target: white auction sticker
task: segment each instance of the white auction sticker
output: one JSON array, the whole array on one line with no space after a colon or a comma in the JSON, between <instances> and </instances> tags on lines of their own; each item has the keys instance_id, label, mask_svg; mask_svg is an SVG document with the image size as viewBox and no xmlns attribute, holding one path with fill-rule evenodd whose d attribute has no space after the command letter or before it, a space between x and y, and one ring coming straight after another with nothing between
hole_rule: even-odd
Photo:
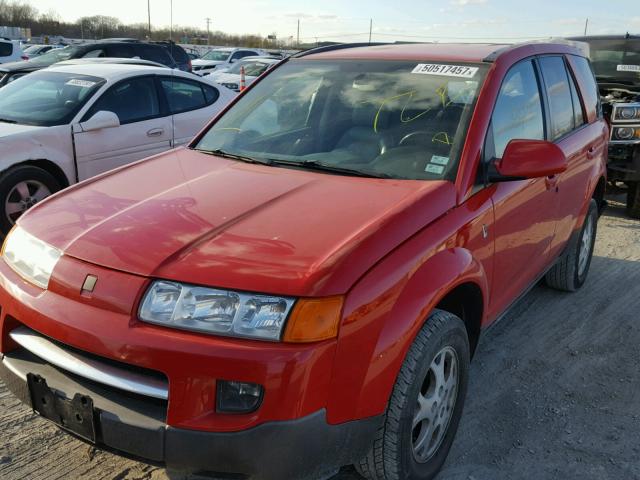
<instances>
[{"instance_id":1,"label":"white auction sticker","mask_svg":"<svg viewBox=\"0 0 640 480\"><path fill-rule=\"evenodd\" d=\"M413 69L412 73L417 74L435 75L466 78L470 78L474 77L478 70L478 67L438 64L419 64Z\"/></svg>"},{"instance_id":2,"label":"white auction sticker","mask_svg":"<svg viewBox=\"0 0 640 480\"><path fill-rule=\"evenodd\" d=\"M626 72L640 72L640 65L617 65L617 71Z\"/></svg>"},{"instance_id":3,"label":"white auction sticker","mask_svg":"<svg viewBox=\"0 0 640 480\"><path fill-rule=\"evenodd\" d=\"M75 86L84 88L88 88L92 87L97 83L92 81L77 79L72 79L65 83L71 86Z\"/></svg>"},{"instance_id":4,"label":"white auction sticker","mask_svg":"<svg viewBox=\"0 0 640 480\"><path fill-rule=\"evenodd\" d=\"M436 155L433 155L431 159L431 163L444 166L448 165L449 161L449 157L440 156Z\"/></svg>"},{"instance_id":5,"label":"white auction sticker","mask_svg":"<svg viewBox=\"0 0 640 480\"><path fill-rule=\"evenodd\" d=\"M425 168L425 172L437 174L442 174L444 170L444 166L436 165L430 163L428 164L427 164Z\"/></svg>"}]
</instances>

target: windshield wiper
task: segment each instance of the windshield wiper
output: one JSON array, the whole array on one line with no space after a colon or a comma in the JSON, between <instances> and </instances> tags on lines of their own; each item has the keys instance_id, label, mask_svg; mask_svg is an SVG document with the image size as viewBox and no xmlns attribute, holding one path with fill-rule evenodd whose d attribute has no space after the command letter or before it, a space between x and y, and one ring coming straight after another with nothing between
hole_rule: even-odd
<instances>
[{"instance_id":1,"label":"windshield wiper","mask_svg":"<svg viewBox=\"0 0 640 480\"><path fill-rule=\"evenodd\" d=\"M242 161L248 163L268 165L272 164L272 160L261 159L257 159L252 157L231 153L221 149L211 150L205 150L195 149L196 151L207 154Z\"/></svg>"},{"instance_id":2,"label":"windshield wiper","mask_svg":"<svg viewBox=\"0 0 640 480\"><path fill-rule=\"evenodd\" d=\"M16 124L19 123L15 120L8 119L2 118L0 118L0 122L3 123Z\"/></svg>"},{"instance_id":3,"label":"windshield wiper","mask_svg":"<svg viewBox=\"0 0 640 480\"><path fill-rule=\"evenodd\" d=\"M396 179L400 177L389 174L378 172L368 172L360 170L330 165L315 160L301 161L294 161L274 159L270 159L272 164L290 166L302 168L307 168L313 170L336 173L353 176L375 178L392 179Z\"/></svg>"}]
</instances>

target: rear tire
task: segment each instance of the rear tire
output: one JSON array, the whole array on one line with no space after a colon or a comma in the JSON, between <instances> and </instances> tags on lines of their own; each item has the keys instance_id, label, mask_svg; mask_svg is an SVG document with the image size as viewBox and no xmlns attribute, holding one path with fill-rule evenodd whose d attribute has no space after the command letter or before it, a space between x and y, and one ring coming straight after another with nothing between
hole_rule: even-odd
<instances>
[{"instance_id":1,"label":"rear tire","mask_svg":"<svg viewBox=\"0 0 640 480\"><path fill-rule=\"evenodd\" d=\"M640 219L640 182L632 182L628 183L627 200L627 206L626 206L628 215L633 218Z\"/></svg>"},{"instance_id":2,"label":"rear tire","mask_svg":"<svg viewBox=\"0 0 640 480\"><path fill-rule=\"evenodd\" d=\"M61 189L59 182L49 173L41 168L29 165L19 165L9 169L0 176L0 229L3 234L7 234L20 216L35 204Z\"/></svg>"},{"instance_id":3,"label":"rear tire","mask_svg":"<svg viewBox=\"0 0 640 480\"><path fill-rule=\"evenodd\" d=\"M585 282L588 274L595 244L595 240L597 231L598 211L598 206L596 201L592 199L580 233L571 240L567 250L552 268L548 272L545 277L546 284L552 288L564 291L573 292L579 289Z\"/></svg>"},{"instance_id":4,"label":"rear tire","mask_svg":"<svg viewBox=\"0 0 640 480\"><path fill-rule=\"evenodd\" d=\"M469 342L465 326L461 319L450 313L437 310L430 315L411 346L399 373L386 411L384 424L377 433L369 452L355 467L360 474L370 480L430 480L438 473L445 461L454 439L462 413L467 387L470 356Z\"/></svg>"}]
</instances>

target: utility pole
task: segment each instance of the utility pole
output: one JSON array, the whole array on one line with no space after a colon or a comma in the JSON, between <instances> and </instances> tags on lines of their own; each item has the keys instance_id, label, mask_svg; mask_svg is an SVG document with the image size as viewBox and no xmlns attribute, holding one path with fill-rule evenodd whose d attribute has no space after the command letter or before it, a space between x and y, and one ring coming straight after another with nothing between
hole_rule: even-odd
<instances>
[{"instance_id":1,"label":"utility pole","mask_svg":"<svg viewBox=\"0 0 640 480\"><path fill-rule=\"evenodd\" d=\"M369 36L369 44L371 44L372 40L372 19L370 19L370 23Z\"/></svg>"},{"instance_id":2,"label":"utility pole","mask_svg":"<svg viewBox=\"0 0 640 480\"><path fill-rule=\"evenodd\" d=\"M207 30L207 45L210 46L210 24L212 19L208 17L206 18Z\"/></svg>"},{"instance_id":3,"label":"utility pole","mask_svg":"<svg viewBox=\"0 0 640 480\"><path fill-rule=\"evenodd\" d=\"M300 19L298 19L297 24L297 45L299 48L300 42Z\"/></svg>"},{"instance_id":4,"label":"utility pole","mask_svg":"<svg viewBox=\"0 0 640 480\"><path fill-rule=\"evenodd\" d=\"M584 31L584 36L588 35L587 34L588 25L589 21L589 18L586 18L585 26Z\"/></svg>"},{"instance_id":5,"label":"utility pole","mask_svg":"<svg viewBox=\"0 0 640 480\"><path fill-rule=\"evenodd\" d=\"M150 0L148 0L148 34L150 40L151 38L151 21L150 4Z\"/></svg>"}]
</instances>

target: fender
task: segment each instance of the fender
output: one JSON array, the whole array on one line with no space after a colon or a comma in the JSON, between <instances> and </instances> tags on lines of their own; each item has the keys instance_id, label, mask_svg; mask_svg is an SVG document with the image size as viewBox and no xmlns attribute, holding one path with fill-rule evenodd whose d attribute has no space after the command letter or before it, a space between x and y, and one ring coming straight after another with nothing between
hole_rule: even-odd
<instances>
[{"instance_id":1,"label":"fender","mask_svg":"<svg viewBox=\"0 0 640 480\"><path fill-rule=\"evenodd\" d=\"M472 283L481 290L484 304L488 303L494 241L492 235L486 236L484 226L493 224L493 206L488 192L478 194L406 242L374 267L349 293L346 299L334 364L327 415L330 424L382 414L385 410L399 371L409 348L429 314L450 291L465 283ZM456 230L455 225L464 225Z\"/></svg>"}]
</instances>

